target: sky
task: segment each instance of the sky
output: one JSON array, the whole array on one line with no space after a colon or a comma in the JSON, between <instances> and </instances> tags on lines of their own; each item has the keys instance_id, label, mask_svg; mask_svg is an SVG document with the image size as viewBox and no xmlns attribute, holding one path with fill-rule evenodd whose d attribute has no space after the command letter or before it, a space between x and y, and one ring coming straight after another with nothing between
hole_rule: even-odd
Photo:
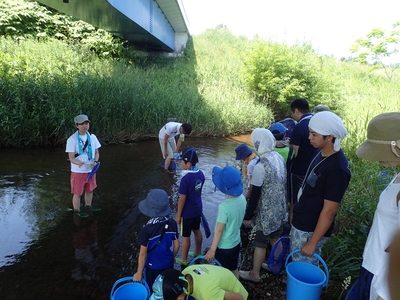
<instances>
[{"instance_id":1,"label":"sky","mask_svg":"<svg viewBox=\"0 0 400 300\"><path fill-rule=\"evenodd\" d=\"M337 0L333 1L321 0L194 0L182 0L189 23L189 30L192 35L199 35L207 29L211 29L220 24L226 25L235 35L242 35L252 38L256 35L260 37L290 44L298 42L310 42L319 54L332 55L338 58L351 56L349 49L358 38L364 37L374 28L379 28L390 30L392 24L400 20L400 0Z\"/></svg>"}]
</instances>

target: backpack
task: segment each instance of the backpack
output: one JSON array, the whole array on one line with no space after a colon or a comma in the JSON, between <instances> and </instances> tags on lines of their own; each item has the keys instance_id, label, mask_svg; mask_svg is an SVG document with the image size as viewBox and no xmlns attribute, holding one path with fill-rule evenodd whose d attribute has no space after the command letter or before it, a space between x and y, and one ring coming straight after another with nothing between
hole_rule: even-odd
<instances>
[{"instance_id":1,"label":"backpack","mask_svg":"<svg viewBox=\"0 0 400 300\"><path fill-rule=\"evenodd\" d=\"M273 274L277 275L281 273L284 269L285 267L285 262L288 255L290 251L290 238L286 236L281 236L278 240L273 246L269 255L267 259L267 264L269 269Z\"/></svg>"}]
</instances>

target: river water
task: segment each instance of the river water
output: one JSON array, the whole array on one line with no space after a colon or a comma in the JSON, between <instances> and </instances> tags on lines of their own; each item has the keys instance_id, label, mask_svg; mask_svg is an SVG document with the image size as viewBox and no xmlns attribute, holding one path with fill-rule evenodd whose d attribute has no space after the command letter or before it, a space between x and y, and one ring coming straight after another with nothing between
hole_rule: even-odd
<instances>
[{"instance_id":1,"label":"river water","mask_svg":"<svg viewBox=\"0 0 400 300\"><path fill-rule=\"evenodd\" d=\"M164 173L161 167L162 159L157 139L126 145L108 145L100 148L101 165L97 175L98 188L94 192L93 203L101 207L102 211L91 213L88 218L79 218L69 210L72 198L69 185L70 169L64 148L0 149L0 299L109 299L111 289L115 281L123 277L132 276L136 269L139 248L136 242L137 234L148 219L138 211L138 203L143 200L150 189L163 188L171 197L171 205L176 212L177 193L179 181L180 164L175 175ZM211 178L212 167L217 166L233 165L239 167L234 150L240 140L248 142L248 136L235 140L186 138L184 146L194 146L199 156L199 166L205 174L206 182L203 191L203 209L213 232L217 211L217 206L226 197L219 191L215 191ZM212 243L212 236L203 240L203 250ZM192 251L194 246L192 239Z\"/></svg>"}]
</instances>

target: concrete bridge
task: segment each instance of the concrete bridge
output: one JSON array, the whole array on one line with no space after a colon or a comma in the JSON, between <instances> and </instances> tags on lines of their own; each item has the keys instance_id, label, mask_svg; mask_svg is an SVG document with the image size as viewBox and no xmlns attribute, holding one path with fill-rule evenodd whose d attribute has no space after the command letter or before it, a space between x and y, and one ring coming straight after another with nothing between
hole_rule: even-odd
<instances>
[{"instance_id":1,"label":"concrete bridge","mask_svg":"<svg viewBox=\"0 0 400 300\"><path fill-rule=\"evenodd\" d=\"M186 46L189 33L188 26L188 22L182 1L180 0L38 0L38 2L78 19L82 20L104 30L121 37L133 43L136 48L151 52L181 53Z\"/></svg>"}]
</instances>

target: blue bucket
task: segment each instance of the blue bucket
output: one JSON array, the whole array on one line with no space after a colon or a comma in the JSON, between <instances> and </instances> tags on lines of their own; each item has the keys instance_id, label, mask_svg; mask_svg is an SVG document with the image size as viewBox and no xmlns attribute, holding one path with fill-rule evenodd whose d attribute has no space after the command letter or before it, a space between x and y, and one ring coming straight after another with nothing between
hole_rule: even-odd
<instances>
[{"instance_id":1,"label":"blue bucket","mask_svg":"<svg viewBox=\"0 0 400 300\"><path fill-rule=\"evenodd\" d=\"M314 255L321 262L325 269L325 273L318 267L310 263L304 262L292 262L288 263L289 258L295 253L300 252L300 249L296 249L289 254L286 260L287 283L286 300L316 300L320 299L321 290L323 286L327 286L329 278L329 273L327 265L319 255L314 253Z\"/></svg>"},{"instance_id":2,"label":"blue bucket","mask_svg":"<svg viewBox=\"0 0 400 300\"><path fill-rule=\"evenodd\" d=\"M193 265L197 260L205 260L205 255L201 255L197 256L190 261L189 265ZM213 263L218 266L221 266L221 264L218 260L214 258Z\"/></svg>"},{"instance_id":3,"label":"blue bucket","mask_svg":"<svg viewBox=\"0 0 400 300\"><path fill-rule=\"evenodd\" d=\"M142 282L132 282L132 276L126 277L120 279L115 282L112 288L110 295L110 300L144 300L148 299L150 295L150 291L148 286L145 280L142 280ZM117 285L123 282L127 282L121 285L116 289Z\"/></svg>"}]
</instances>

